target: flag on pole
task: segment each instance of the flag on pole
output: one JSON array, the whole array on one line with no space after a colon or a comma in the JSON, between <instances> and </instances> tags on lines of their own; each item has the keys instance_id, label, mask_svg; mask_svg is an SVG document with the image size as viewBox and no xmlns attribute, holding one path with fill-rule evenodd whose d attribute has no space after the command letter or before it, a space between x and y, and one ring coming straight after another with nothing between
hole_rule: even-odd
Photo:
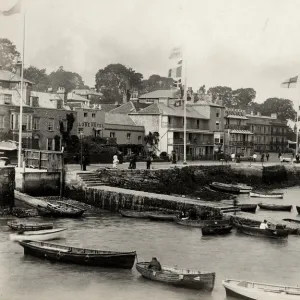
<instances>
[{"instance_id":1,"label":"flag on pole","mask_svg":"<svg viewBox=\"0 0 300 300\"><path fill-rule=\"evenodd\" d=\"M171 50L171 53L169 57L170 61L170 65L171 67L168 72L168 76L169 78L173 78L174 82L173 81L173 86L177 88L181 88L182 86L182 66L183 62L182 57L182 51L181 47L176 47Z\"/></svg>"},{"instance_id":2,"label":"flag on pole","mask_svg":"<svg viewBox=\"0 0 300 300\"><path fill-rule=\"evenodd\" d=\"M182 58L182 51L181 47L175 47L177 48L173 48L171 51L171 53L169 59L175 59Z\"/></svg>"},{"instance_id":3,"label":"flag on pole","mask_svg":"<svg viewBox=\"0 0 300 300\"><path fill-rule=\"evenodd\" d=\"M23 0L18 0L16 4L10 9L6 11L0 11L0 16L10 16L16 14L21 13L22 1Z\"/></svg>"},{"instance_id":4,"label":"flag on pole","mask_svg":"<svg viewBox=\"0 0 300 300\"><path fill-rule=\"evenodd\" d=\"M281 87L286 88L295 88L297 84L298 80L298 76L294 76L296 77L289 78L282 83L281 86Z\"/></svg>"}]
</instances>

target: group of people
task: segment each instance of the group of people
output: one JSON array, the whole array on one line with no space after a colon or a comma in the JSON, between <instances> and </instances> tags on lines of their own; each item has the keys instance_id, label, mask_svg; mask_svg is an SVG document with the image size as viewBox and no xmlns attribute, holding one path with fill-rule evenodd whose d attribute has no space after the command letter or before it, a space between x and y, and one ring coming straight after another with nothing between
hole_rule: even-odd
<instances>
[{"instance_id":1,"label":"group of people","mask_svg":"<svg viewBox=\"0 0 300 300\"><path fill-rule=\"evenodd\" d=\"M128 169L136 169L137 158L138 158L137 154L135 152L130 158L129 165ZM146 168L149 169L151 168L151 164L153 160L150 154L148 154L146 158ZM116 153L113 157L113 168L118 168L119 161L118 156Z\"/></svg>"}]
</instances>

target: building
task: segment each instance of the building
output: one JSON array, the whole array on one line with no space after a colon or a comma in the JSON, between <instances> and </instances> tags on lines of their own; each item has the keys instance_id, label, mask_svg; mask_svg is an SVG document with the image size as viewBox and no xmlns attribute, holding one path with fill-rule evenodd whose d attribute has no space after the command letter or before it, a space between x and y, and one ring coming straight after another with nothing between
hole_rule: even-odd
<instances>
[{"instance_id":1,"label":"building","mask_svg":"<svg viewBox=\"0 0 300 300\"><path fill-rule=\"evenodd\" d=\"M130 113L129 115L137 125L144 125L146 130L145 134L152 132L158 132L160 137L159 144L156 150L157 154L164 152L170 155L173 150L182 158L184 150L184 129L183 124L184 116L184 112L182 104L182 100L166 99L160 99L159 101L137 112ZM209 129L209 117L201 114L192 106L188 105L186 111L187 109L186 151L188 159L197 158L213 154L214 138L213 133Z\"/></svg>"},{"instance_id":2,"label":"building","mask_svg":"<svg viewBox=\"0 0 300 300\"><path fill-rule=\"evenodd\" d=\"M169 100L178 100L180 97L180 93L179 95L178 90L158 90L144 94L140 96L139 97L137 101L141 103L149 103L149 104L161 102L166 102Z\"/></svg>"},{"instance_id":3,"label":"building","mask_svg":"<svg viewBox=\"0 0 300 300\"><path fill-rule=\"evenodd\" d=\"M111 112L109 113L127 114L140 111L141 110L150 105L152 104L148 103L141 103L137 101L130 101L126 103L125 103L120 106L115 108L108 112Z\"/></svg>"},{"instance_id":4,"label":"building","mask_svg":"<svg viewBox=\"0 0 300 300\"><path fill-rule=\"evenodd\" d=\"M288 148L287 133L288 128L287 121L278 120L276 112L270 115L272 116L262 116L259 112L256 114L252 113L245 116L249 119L246 122L250 129L253 133L253 141L254 151L261 152L283 152Z\"/></svg>"},{"instance_id":5,"label":"building","mask_svg":"<svg viewBox=\"0 0 300 300\"><path fill-rule=\"evenodd\" d=\"M224 146L225 153L230 155L232 153L239 154L243 156L251 156L253 152L253 134L250 129L250 125L247 124L248 119L244 110L235 109L231 108L226 108L225 113L225 123L224 142Z\"/></svg>"}]
</instances>

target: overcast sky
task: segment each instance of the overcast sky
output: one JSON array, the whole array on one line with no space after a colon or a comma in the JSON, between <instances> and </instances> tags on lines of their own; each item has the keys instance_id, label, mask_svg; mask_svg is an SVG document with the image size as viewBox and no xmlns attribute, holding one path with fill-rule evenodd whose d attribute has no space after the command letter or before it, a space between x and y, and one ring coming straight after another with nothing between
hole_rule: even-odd
<instances>
[{"instance_id":1,"label":"overcast sky","mask_svg":"<svg viewBox=\"0 0 300 300\"><path fill-rule=\"evenodd\" d=\"M252 87L257 91L257 102L261 102L270 97L281 97L295 99L297 90L279 88L284 79L300 74L300 0L206 0L74 0L23 0L26 5L26 41L25 66L32 65L52 71L62 66L67 70L75 71L81 74L86 84L93 86L95 82L94 77L98 69L103 68L110 63L122 63L143 74L145 78L152 74L166 76L169 64L168 57L171 48L183 43L187 46L186 54L188 60L188 85L197 90L204 83L207 87L219 85L228 86L233 88ZM21 23L19 15L0 18L0 37L9 38L21 50ZM17 0L0 0L0 11L10 8ZM298 93L300 99L300 89Z\"/></svg>"}]
</instances>

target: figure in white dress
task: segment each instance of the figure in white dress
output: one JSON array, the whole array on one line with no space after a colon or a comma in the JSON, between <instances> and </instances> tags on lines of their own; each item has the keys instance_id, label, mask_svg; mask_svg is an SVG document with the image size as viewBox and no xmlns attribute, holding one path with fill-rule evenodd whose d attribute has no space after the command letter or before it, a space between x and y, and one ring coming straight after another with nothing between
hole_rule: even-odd
<instances>
[{"instance_id":1,"label":"figure in white dress","mask_svg":"<svg viewBox=\"0 0 300 300\"><path fill-rule=\"evenodd\" d=\"M113 168L117 168L117 167L119 163L118 157L119 156L115 155L113 157Z\"/></svg>"}]
</instances>

